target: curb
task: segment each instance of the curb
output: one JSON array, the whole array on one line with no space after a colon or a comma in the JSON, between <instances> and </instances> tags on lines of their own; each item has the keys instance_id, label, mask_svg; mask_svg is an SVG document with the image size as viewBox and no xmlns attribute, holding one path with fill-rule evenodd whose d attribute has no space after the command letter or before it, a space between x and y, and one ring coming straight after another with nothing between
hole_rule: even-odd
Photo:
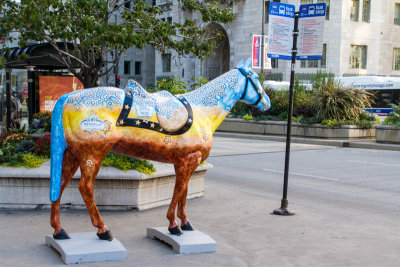
<instances>
[{"instance_id":1,"label":"curb","mask_svg":"<svg viewBox=\"0 0 400 267\"><path fill-rule=\"evenodd\" d=\"M367 139L345 140L336 140L318 139L295 137L291 137L291 142L294 143L306 144L319 145L329 146L344 147L353 148L370 149L383 150L396 151L400 151L400 145L394 144L386 144L376 143L375 139ZM259 140L271 141L280 142L286 142L286 136L259 135L255 134L224 132L218 131L214 133L214 136L219 137L238 138L242 139Z\"/></svg>"}]
</instances>

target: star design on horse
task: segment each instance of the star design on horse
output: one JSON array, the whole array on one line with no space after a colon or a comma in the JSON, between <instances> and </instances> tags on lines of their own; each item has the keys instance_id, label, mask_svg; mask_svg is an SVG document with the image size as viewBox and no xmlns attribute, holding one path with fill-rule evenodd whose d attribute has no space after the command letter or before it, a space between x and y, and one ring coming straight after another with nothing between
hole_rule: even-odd
<instances>
[{"instance_id":1,"label":"star design on horse","mask_svg":"<svg viewBox=\"0 0 400 267\"><path fill-rule=\"evenodd\" d=\"M134 123L137 125L140 125L141 122L138 120Z\"/></svg>"},{"instance_id":2,"label":"star design on horse","mask_svg":"<svg viewBox=\"0 0 400 267\"><path fill-rule=\"evenodd\" d=\"M121 119L119 122L120 125L123 125L125 123L124 120Z\"/></svg>"},{"instance_id":3,"label":"star design on horse","mask_svg":"<svg viewBox=\"0 0 400 267\"><path fill-rule=\"evenodd\" d=\"M191 118L187 121L190 123L192 123L192 119Z\"/></svg>"},{"instance_id":4,"label":"star design on horse","mask_svg":"<svg viewBox=\"0 0 400 267\"><path fill-rule=\"evenodd\" d=\"M154 122L153 124L152 122L150 125L151 128L154 128L155 126Z\"/></svg>"},{"instance_id":5,"label":"star design on horse","mask_svg":"<svg viewBox=\"0 0 400 267\"><path fill-rule=\"evenodd\" d=\"M128 109L131 107L129 105L125 105L125 109L129 110Z\"/></svg>"}]
</instances>

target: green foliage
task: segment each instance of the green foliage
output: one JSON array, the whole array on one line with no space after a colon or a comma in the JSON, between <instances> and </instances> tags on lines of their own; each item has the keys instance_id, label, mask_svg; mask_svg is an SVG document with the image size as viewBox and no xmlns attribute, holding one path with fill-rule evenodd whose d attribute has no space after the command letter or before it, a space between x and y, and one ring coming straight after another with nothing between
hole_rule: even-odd
<instances>
[{"instance_id":1,"label":"green foliage","mask_svg":"<svg viewBox=\"0 0 400 267\"><path fill-rule=\"evenodd\" d=\"M186 83L183 81L178 77L170 77L170 79L169 80L165 79L160 80L162 81L157 81L157 86L155 91L159 91L164 90L170 92L170 93L175 95L178 94L182 94L186 93Z\"/></svg>"},{"instance_id":2,"label":"green foliage","mask_svg":"<svg viewBox=\"0 0 400 267\"><path fill-rule=\"evenodd\" d=\"M388 125L400 126L400 103L399 101L398 105L392 104L390 104L390 106L393 110L393 112L389 113L389 115L386 119L385 117L384 123Z\"/></svg>"},{"instance_id":3,"label":"green foliage","mask_svg":"<svg viewBox=\"0 0 400 267\"><path fill-rule=\"evenodd\" d=\"M138 159L136 159L129 157L124 156L111 152L103 159L101 166L103 168L108 166L117 168L123 170L124 172L135 169L135 170L139 171L148 175L156 171L153 165L148 162L149 161Z\"/></svg>"},{"instance_id":4,"label":"green foliage","mask_svg":"<svg viewBox=\"0 0 400 267\"><path fill-rule=\"evenodd\" d=\"M47 42L62 56L61 62L66 62L70 71L83 83L85 88L95 87L99 77L109 74L118 62L123 52L132 47L142 49L150 45L163 52L173 50L179 55L191 54L202 59L211 56L218 39L223 35L219 32L211 32L208 27L202 27L201 24L214 22L225 24L233 21L234 15L231 8L221 9L217 7L217 1L180 0L180 5L188 11L197 12L201 21L195 22L192 15L172 23L163 20L162 8L153 5L145 0L130 1L130 9L124 6L129 1L113 0L92 0L66 1L62 0L28 1L2 0L0 4L0 23L5 32L0 32L0 37L6 36L12 32L19 32L18 45L22 47L30 41ZM110 55L107 59L110 64L105 63L105 55ZM16 39L10 35L8 37L11 42ZM4 64L4 57L0 56L0 61ZM67 47L67 43L72 44Z\"/></svg>"},{"instance_id":5,"label":"green foliage","mask_svg":"<svg viewBox=\"0 0 400 267\"><path fill-rule=\"evenodd\" d=\"M364 129L370 129L375 123L375 121L373 121L364 119L362 120L323 120L321 123L321 124L329 126L333 128L338 127L340 127L344 125L356 125L361 128Z\"/></svg>"},{"instance_id":6,"label":"green foliage","mask_svg":"<svg viewBox=\"0 0 400 267\"><path fill-rule=\"evenodd\" d=\"M334 73L329 73L321 71L317 71L317 73L311 77L311 81L313 89L314 88L320 88L321 86L325 86L334 84Z\"/></svg>"},{"instance_id":7,"label":"green foliage","mask_svg":"<svg viewBox=\"0 0 400 267\"><path fill-rule=\"evenodd\" d=\"M229 117L233 117L240 118L244 115L247 114L252 113L252 107L249 105L239 101L238 100L232 108L230 112L230 113Z\"/></svg>"},{"instance_id":8,"label":"green foliage","mask_svg":"<svg viewBox=\"0 0 400 267\"><path fill-rule=\"evenodd\" d=\"M372 94L364 90L348 88L343 88L340 84L332 83L327 83L314 90L315 95L312 98L313 104L316 110L318 116L325 120L335 120L339 121L344 120L356 120L365 113L364 109L370 107L373 102L372 98Z\"/></svg>"},{"instance_id":9,"label":"green foliage","mask_svg":"<svg viewBox=\"0 0 400 267\"><path fill-rule=\"evenodd\" d=\"M248 114L244 115L242 118L245 120L253 120L254 118L252 115Z\"/></svg>"},{"instance_id":10,"label":"green foliage","mask_svg":"<svg viewBox=\"0 0 400 267\"><path fill-rule=\"evenodd\" d=\"M207 78L200 76L200 78L193 77L192 79L193 83L191 86L192 91L193 90L202 86L208 83L209 82Z\"/></svg>"},{"instance_id":11,"label":"green foliage","mask_svg":"<svg viewBox=\"0 0 400 267\"><path fill-rule=\"evenodd\" d=\"M14 153L30 153L34 150L35 146L35 142L31 140L22 140L21 142L17 143L15 147L14 148Z\"/></svg>"},{"instance_id":12,"label":"green foliage","mask_svg":"<svg viewBox=\"0 0 400 267\"><path fill-rule=\"evenodd\" d=\"M0 157L0 165L11 167L19 167L23 166L27 168L36 168L42 166L40 165L46 161L44 157L36 155L30 153L26 154L22 153L12 155L8 156Z\"/></svg>"}]
</instances>

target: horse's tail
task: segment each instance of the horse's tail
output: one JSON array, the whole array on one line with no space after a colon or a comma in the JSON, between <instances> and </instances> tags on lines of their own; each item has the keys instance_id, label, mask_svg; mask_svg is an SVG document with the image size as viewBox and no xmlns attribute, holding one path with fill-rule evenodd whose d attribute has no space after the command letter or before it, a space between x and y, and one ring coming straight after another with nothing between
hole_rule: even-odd
<instances>
[{"instance_id":1,"label":"horse's tail","mask_svg":"<svg viewBox=\"0 0 400 267\"><path fill-rule=\"evenodd\" d=\"M69 95L70 94L66 94L61 97L56 103L53 110L52 114L51 123L51 157L50 180L50 201L55 201L59 199L60 193L62 171L62 167L63 157L66 147L66 142L64 134L63 124L62 120L63 110L64 105Z\"/></svg>"}]
</instances>

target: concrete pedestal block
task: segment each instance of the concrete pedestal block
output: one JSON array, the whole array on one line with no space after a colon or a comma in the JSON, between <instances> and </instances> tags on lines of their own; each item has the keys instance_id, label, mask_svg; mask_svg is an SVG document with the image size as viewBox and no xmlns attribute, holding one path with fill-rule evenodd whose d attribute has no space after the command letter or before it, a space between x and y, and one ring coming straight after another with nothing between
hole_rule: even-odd
<instances>
[{"instance_id":1,"label":"concrete pedestal block","mask_svg":"<svg viewBox=\"0 0 400 267\"><path fill-rule=\"evenodd\" d=\"M217 242L209 236L197 230L191 231L184 231L184 234L179 236L173 235L170 234L167 227L155 227L153 228L147 228L147 236L152 239L157 239L162 241L172 246L173 251L180 254L190 254L205 253L216 252L217 246Z\"/></svg>"},{"instance_id":2,"label":"concrete pedestal block","mask_svg":"<svg viewBox=\"0 0 400 267\"><path fill-rule=\"evenodd\" d=\"M94 196L97 206L103 210L107 209L112 210L119 209L136 209L141 210L164 205L169 204L173 193L175 182L175 173L173 165L154 162L153 163L157 171L149 176L134 170L125 172L112 167L101 168L95 182L94 192ZM0 167L0 207L5 208L34 208L49 207L50 167L49 162L45 162L41 167L32 169L20 168ZM86 209L78 188L80 177L79 169L68 185L63 194L61 200L61 206L66 205L71 208ZM204 180L206 171L210 168L213 168L211 164L205 163L201 166L199 166L189 181L188 192L188 199L203 196L204 192Z\"/></svg>"},{"instance_id":3,"label":"concrete pedestal block","mask_svg":"<svg viewBox=\"0 0 400 267\"><path fill-rule=\"evenodd\" d=\"M378 125L376 129L376 140L377 142L388 143L400 143L400 128L391 126L389 125Z\"/></svg>"},{"instance_id":4,"label":"concrete pedestal block","mask_svg":"<svg viewBox=\"0 0 400 267\"><path fill-rule=\"evenodd\" d=\"M101 240L97 237L96 232L87 232L83 233L75 233L69 234L72 239L58 240L54 239L51 235L46 236L45 241L46 245L53 248L60 253L62 261L66 264L73 264L94 262L117 261L121 261L125 260L127 256L127 252L124 246L116 239L111 240L113 241Z\"/></svg>"}]
</instances>

